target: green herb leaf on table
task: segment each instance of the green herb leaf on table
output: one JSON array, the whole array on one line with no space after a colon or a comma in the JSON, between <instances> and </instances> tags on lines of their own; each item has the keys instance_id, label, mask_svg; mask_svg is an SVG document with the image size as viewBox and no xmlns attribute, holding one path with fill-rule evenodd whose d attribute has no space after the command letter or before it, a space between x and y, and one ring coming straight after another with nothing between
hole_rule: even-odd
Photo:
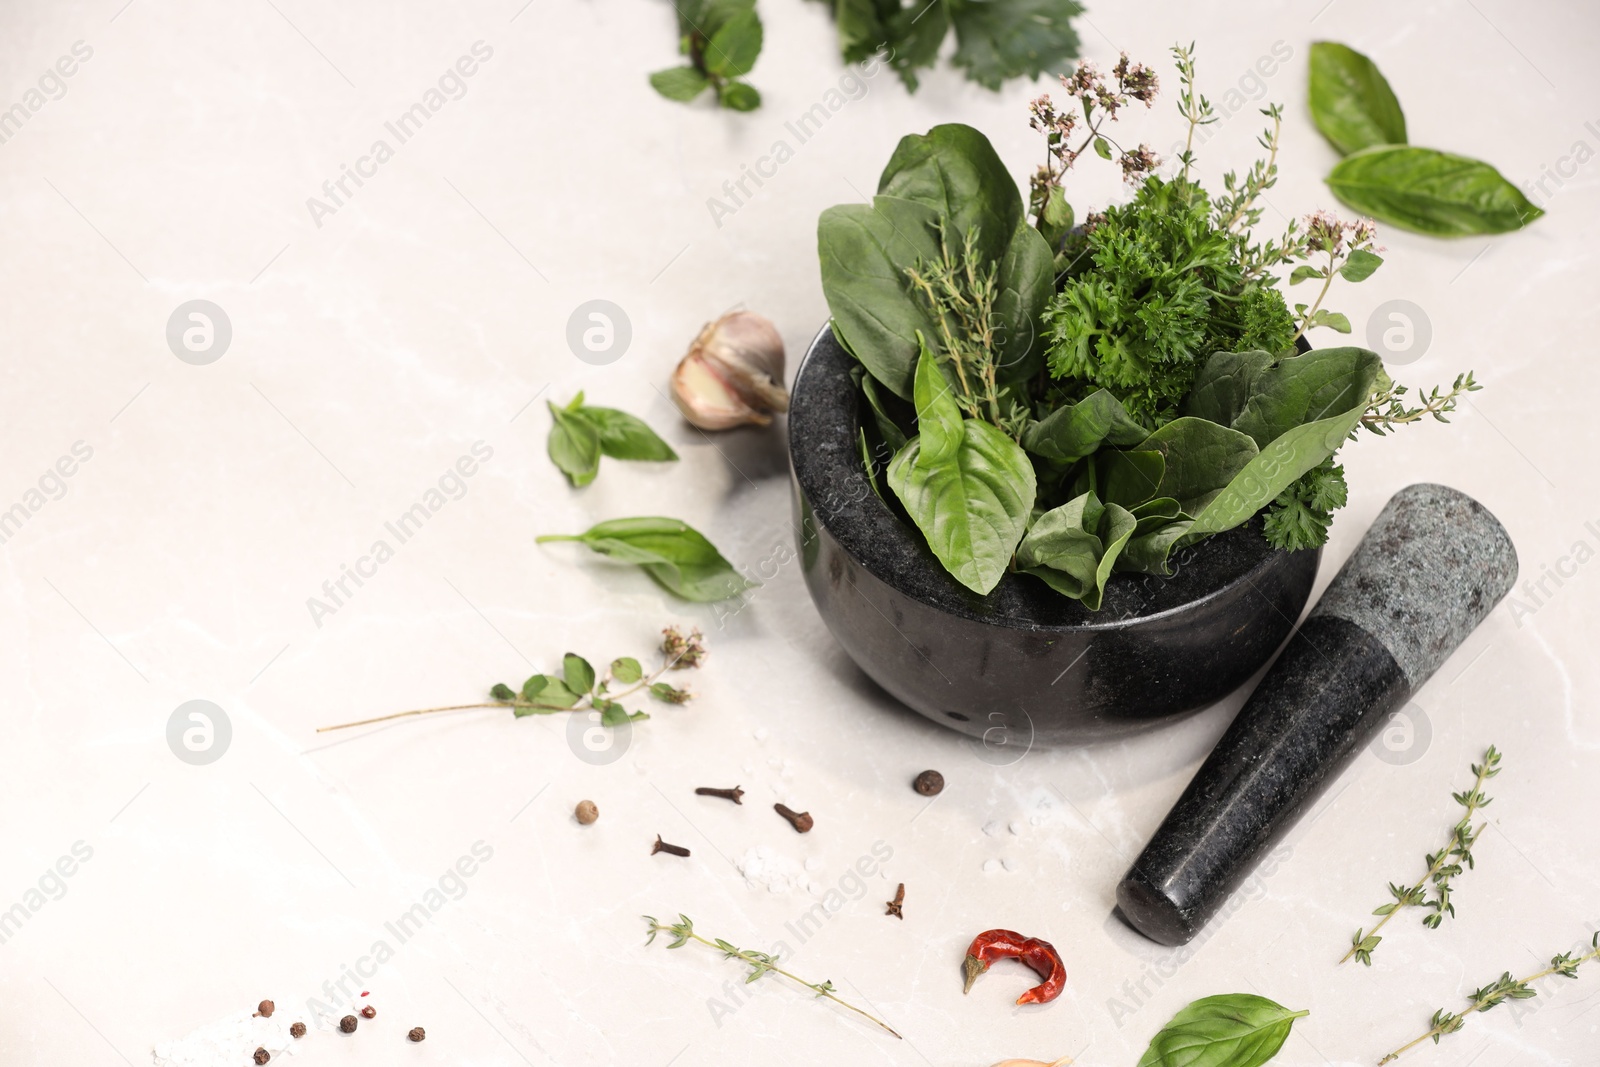
<instances>
[{"instance_id":1,"label":"green herb leaf on table","mask_svg":"<svg viewBox=\"0 0 1600 1067\"><path fill-rule=\"evenodd\" d=\"M645 422L630 414L616 409L584 405L584 393L580 393L564 407L548 402L553 421L546 449L551 459L575 487L587 486L597 476L601 455L617 459L661 462L676 461L679 457Z\"/></svg>"},{"instance_id":2,"label":"green herb leaf on table","mask_svg":"<svg viewBox=\"0 0 1600 1067\"><path fill-rule=\"evenodd\" d=\"M753 0L675 0L680 40L680 52L689 58L689 65L654 72L648 81L662 97L681 102L690 102L710 87L721 105L740 111L751 111L760 106L760 93L739 79L753 68L763 45L763 28Z\"/></svg>"},{"instance_id":3,"label":"green herb leaf on table","mask_svg":"<svg viewBox=\"0 0 1600 1067\"><path fill-rule=\"evenodd\" d=\"M622 657L613 661L610 666L610 675L613 680L622 684L631 684L639 681L643 674L643 669L638 660L631 657Z\"/></svg>"},{"instance_id":4,"label":"green herb leaf on table","mask_svg":"<svg viewBox=\"0 0 1600 1067\"><path fill-rule=\"evenodd\" d=\"M1152 1040L1137 1067L1259 1067L1272 1059L1285 1043L1295 1020L1309 1015L1309 1011L1292 1011L1265 998L1249 994L1227 994L1199 999L1181 1010Z\"/></svg>"},{"instance_id":5,"label":"green herb leaf on table","mask_svg":"<svg viewBox=\"0 0 1600 1067\"><path fill-rule=\"evenodd\" d=\"M1488 163L1432 149L1409 146L1375 146L1350 155L1335 166L1326 179L1330 189L1345 204L1378 220L1420 233L1437 236L1465 236L1503 233L1521 228L1545 213Z\"/></svg>"},{"instance_id":6,"label":"green herb leaf on table","mask_svg":"<svg viewBox=\"0 0 1600 1067\"><path fill-rule=\"evenodd\" d=\"M1341 154L1348 154L1376 145L1398 145L1407 143L1406 123L1401 107L1389 84L1377 67L1367 56L1339 43L1322 41L1312 43L1310 54L1310 109L1318 129Z\"/></svg>"},{"instance_id":7,"label":"green herb leaf on table","mask_svg":"<svg viewBox=\"0 0 1600 1067\"><path fill-rule=\"evenodd\" d=\"M683 66L664 69L651 74L649 79L652 86L663 97L680 102L689 102L706 90L712 83L700 70L692 66Z\"/></svg>"},{"instance_id":8,"label":"green herb leaf on table","mask_svg":"<svg viewBox=\"0 0 1600 1067\"><path fill-rule=\"evenodd\" d=\"M595 689L596 673L588 661L573 653L566 653L563 659L563 679L568 689L577 694L587 694Z\"/></svg>"},{"instance_id":9,"label":"green herb leaf on table","mask_svg":"<svg viewBox=\"0 0 1600 1067\"><path fill-rule=\"evenodd\" d=\"M579 541L601 555L639 566L662 587L688 601L709 602L729 598L760 584L742 577L704 536L680 520L658 517L640 517L604 521L577 535L546 535L536 538L536 543Z\"/></svg>"}]
</instances>

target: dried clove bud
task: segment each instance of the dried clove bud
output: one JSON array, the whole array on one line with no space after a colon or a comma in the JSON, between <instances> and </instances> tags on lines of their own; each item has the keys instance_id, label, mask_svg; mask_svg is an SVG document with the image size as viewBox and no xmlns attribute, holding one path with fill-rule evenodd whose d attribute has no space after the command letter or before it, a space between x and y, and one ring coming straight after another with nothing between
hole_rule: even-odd
<instances>
[{"instance_id":1,"label":"dried clove bud","mask_svg":"<svg viewBox=\"0 0 1600 1067\"><path fill-rule=\"evenodd\" d=\"M424 1028L419 1026L411 1029L408 1033L408 1039L412 1042L422 1042L426 1037Z\"/></svg>"},{"instance_id":2,"label":"dried clove bud","mask_svg":"<svg viewBox=\"0 0 1600 1067\"><path fill-rule=\"evenodd\" d=\"M290 1026L290 1036L297 1039L302 1037L308 1032L304 1022L297 1021Z\"/></svg>"},{"instance_id":3,"label":"dried clove bud","mask_svg":"<svg viewBox=\"0 0 1600 1067\"><path fill-rule=\"evenodd\" d=\"M814 818L807 812L796 812L781 803L774 804L774 810L789 822L798 833L807 833L814 827Z\"/></svg>"},{"instance_id":4,"label":"dried clove bud","mask_svg":"<svg viewBox=\"0 0 1600 1067\"><path fill-rule=\"evenodd\" d=\"M664 842L659 834L651 851L651 854L665 853L676 856L687 857L691 854L688 848Z\"/></svg>"},{"instance_id":5,"label":"dried clove bud","mask_svg":"<svg viewBox=\"0 0 1600 1067\"><path fill-rule=\"evenodd\" d=\"M736 311L704 326L675 371L671 382L674 401L690 424L705 430L724 430L747 424L769 425L772 413L788 411L788 394L783 384L785 356L782 338L769 320L750 311Z\"/></svg>"},{"instance_id":6,"label":"dried clove bud","mask_svg":"<svg viewBox=\"0 0 1600 1067\"><path fill-rule=\"evenodd\" d=\"M711 796L726 799L741 805L744 792L738 785L730 789L713 787L698 787L695 791L696 795Z\"/></svg>"},{"instance_id":7,"label":"dried clove bud","mask_svg":"<svg viewBox=\"0 0 1600 1067\"><path fill-rule=\"evenodd\" d=\"M886 914L904 920L903 907L905 896L905 885L903 882L898 884L897 892L893 900L886 903L887 910Z\"/></svg>"},{"instance_id":8,"label":"dried clove bud","mask_svg":"<svg viewBox=\"0 0 1600 1067\"><path fill-rule=\"evenodd\" d=\"M358 1024L357 1016L351 1015L345 1015L340 1021L339 1027L342 1033L352 1033L356 1031Z\"/></svg>"},{"instance_id":9,"label":"dried clove bud","mask_svg":"<svg viewBox=\"0 0 1600 1067\"><path fill-rule=\"evenodd\" d=\"M583 825L593 824L598 818L598 808L592 800L582 800L576 806L574 814L577 822Z\"/></svg>"}]
</instances>

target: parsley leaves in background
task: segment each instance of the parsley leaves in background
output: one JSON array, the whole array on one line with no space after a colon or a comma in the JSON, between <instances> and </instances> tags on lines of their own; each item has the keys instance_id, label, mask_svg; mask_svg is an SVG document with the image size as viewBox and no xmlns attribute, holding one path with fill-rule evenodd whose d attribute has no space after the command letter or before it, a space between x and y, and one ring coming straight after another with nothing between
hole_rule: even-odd
<instances>
[{"instance_id":1,"label":"parsley leaves in background","mask_svg":"<svg viewBox=\"0 0 1600 1067\"><path fill-rule=\"evenodd\" d=\"M1318 41L1312 45L1310 64L1310 110L1320 132L1346 157L1328 174L1327 185L1343 203L1380 221L1415 232L1436 236L1458 236L1502 233L1518 229L1544 214L1490 164L1458 155L1408 144L1405 118L1396 97L1384 76L1368 57L1341 44Z\"/></svg>"},{"instance_id":2,"label":"parsley leaves in background","mask_svg":"<svg viewBox=\"0 0 1600 1067\"><path fill-rule=\"evenodd\" d=\"M575 487L586 486L595 479L602 455L617 459L661 462L675 461L680 457L645 422L618 409L585 406L582 391L568 405L562 408L551 401L549 405L553 419L547 447L550 458Z\"/></svg>"},{"instance_id":3,"label":"parsley leaves in background","mask_svg":"<svg viewBox=\"0 0 1600 1067\"><path fill-rule=\"evenodd\" d=\"M690 63L651 74L650 83L663 97L682 102L693 100L709 88L714 90L719 103L740 112L758 109L762 100L757 89L739 79L753 68L763 45L763 28L753 0L675 0L680 36L680 51Z\"/></svg>"},{"instance_id":4,"label":"parsley leaves in background","mask_svg":"<svg viewBox=\"0 0 1600 1067\"><path fill-rule=\"evenodd\" d=\"M951 60L971 80L996 91L1005 80L1025 76L1035 78L1077 56L1080 42L1070 20L1085 9L1074 0L828 0L834 9L843 59L857 63L880 51L887 51L892 66L912 93L919 87L918 71L934 65L946 36L953 29L958 43Z\"/></svg>"}]
</instances>

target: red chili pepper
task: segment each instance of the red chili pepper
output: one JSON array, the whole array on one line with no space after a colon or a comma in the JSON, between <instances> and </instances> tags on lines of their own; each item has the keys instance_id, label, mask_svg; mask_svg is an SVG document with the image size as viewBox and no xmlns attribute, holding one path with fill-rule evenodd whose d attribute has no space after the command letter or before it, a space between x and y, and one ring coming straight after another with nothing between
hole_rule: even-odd
<instances>
[{"instance_id":1,"label":"red chili pepper","mask_svg":"<svg viewBox=\"0 0 1600 1067\"><path fill-rule=\"evenodd\" d=\"M1045 981L1023 993L1016 1001L1017 1005L1047 1003L1059 996L1065 987L1066 975L1064 961L1052 944L1037 938L1028 938L1010 930L994 929L979 934L972 942L964 962L965 984L964 992L968 991L980 975L986 972L992 963L999 959L1016 958L1034 970Z\"/></svg>"}]
</instances>

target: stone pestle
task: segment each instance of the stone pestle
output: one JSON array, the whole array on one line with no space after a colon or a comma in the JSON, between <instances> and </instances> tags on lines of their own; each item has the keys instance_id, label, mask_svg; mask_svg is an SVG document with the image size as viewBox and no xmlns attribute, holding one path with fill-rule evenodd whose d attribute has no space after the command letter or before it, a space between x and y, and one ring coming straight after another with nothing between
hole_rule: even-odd
<instances>
[{"instance_id":1,"label":"stone pestle","mask_svg":"<svg viewBox=\"0 0 1600 1067\"><path fill-rule=\"evenodd\" d=\"M1252 695L1117 888L1117 916L1140 933L1166 946L1188 943L1295 822L1500 601L1516 581L1516 550L1499 521L1473 498L1446 486L1418 483L1400 491L1390 501Z\"/></svg>"}]
</instances>

